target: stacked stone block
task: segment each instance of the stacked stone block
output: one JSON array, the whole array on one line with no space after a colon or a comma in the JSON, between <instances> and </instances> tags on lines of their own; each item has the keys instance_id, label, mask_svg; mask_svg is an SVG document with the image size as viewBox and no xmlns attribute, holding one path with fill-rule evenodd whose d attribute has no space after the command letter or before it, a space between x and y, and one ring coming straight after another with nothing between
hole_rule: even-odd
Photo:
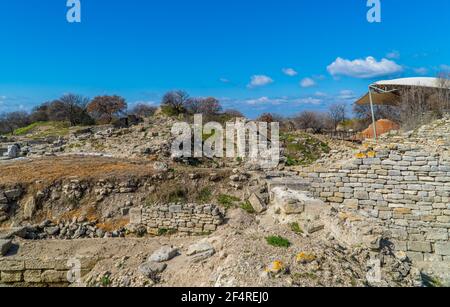
<instances>
[{"instance_id":1,"label":"stacked stone block","mask_svg":"<svg viewBox=\"0 0 450 307\"><path fill-rule=\"evenodd\" d=\"M429 148L401 144L395 145L384 145L375 151L357 154L356 158L333 169L318 169L305 171L302 175L308 178L311 183L311 188L315 196L340 209L353 211L381 225L389 232L397 250L406 251L410 258L417 261L450 261L450 245L449 241L450 219L450 157L447 152L441 152L433 151Z\"/></svg>"},{"instance_id":2,"label":"stacked stone block","mask_svg":"<svg viewBox=\"0 0 450 307\"><path fill-rule=\"evenodd\" d=\"M219 225L223 224L223 214L217 206L208 204L204 205L190 204L163 204L143 208L131 209L130 214L131 219L129 223L136 225L143 225L147 228L147 232L153 234L158 234L163 230L167 230L190 234L197 234L215 231Z\"/></svg>"}]
</instances>

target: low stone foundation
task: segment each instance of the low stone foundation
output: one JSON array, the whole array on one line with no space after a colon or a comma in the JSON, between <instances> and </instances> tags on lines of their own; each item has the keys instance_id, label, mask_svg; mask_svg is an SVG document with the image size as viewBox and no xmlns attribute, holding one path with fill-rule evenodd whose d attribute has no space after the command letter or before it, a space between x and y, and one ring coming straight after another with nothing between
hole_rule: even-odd
<instances>
[{"instance_id":1,"label":"low stone foundation","mask_svg":"<svg viewBox=\"0 0 450 307\"><path fill-rule=\"evenodd\" d=\"M223 224L224 220L223 214L218 206L207 204L208 205L185 204L167 204L141 208L134 208L130 210L130 225L142 225L146 227L149 234L158 234L164 231L174 231L189 234L200 234L215 231L219 225Z\"/></svg>"},{"instance_id":2,"label":"low stone foundation","mask_svg":"<svg viewBox=\"0 0 450 307\"><path fill-rule=\"evenodd\" d=\"M68 277L68 273L73 267L74 260L70 259L56 259L52 260L28 259L12 257L0 258L0 285L13 286L68 286L70 283ZM79 272L81 277L88 273L94 267L98 260L90 258L81 258L75 260L79 262Z\"/></svg>"}]
</instances>

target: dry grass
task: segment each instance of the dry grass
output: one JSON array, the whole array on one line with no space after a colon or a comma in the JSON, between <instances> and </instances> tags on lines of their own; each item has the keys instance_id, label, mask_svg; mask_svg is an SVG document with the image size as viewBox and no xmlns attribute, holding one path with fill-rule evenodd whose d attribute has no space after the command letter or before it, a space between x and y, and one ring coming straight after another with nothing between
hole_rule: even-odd
<instances>
[{"instance_id":1,"label":"dry grass","mask_svg":"<svg viewBox=\"0 0 450 307\"><path fill-rule=\"evenodd\" d=\"M70 157L54 157L37 159L30 161L22 161L11 164L7 163L0 166L0 185L29 184L38 182L47 183L51 183L59 180L76 178L81 180L115 178L141 177L153 174L152 164L144 162L138 162L108 158L98 157L78 157L72 156Z\"/></svg>"},{"instance_id":2,"label":"dry grass","mask_svg":"<svg viewBox=\"0 0 450 307\"><path fill-rule=\"evenodd\" d=\"M96 226L100 229L106 232L110 232L123 228L129 224L130 220L127 218L121 218L123 219L112 220L114 221L109 221L102 223L97 224Z\"/></svg>"}]
</instances>

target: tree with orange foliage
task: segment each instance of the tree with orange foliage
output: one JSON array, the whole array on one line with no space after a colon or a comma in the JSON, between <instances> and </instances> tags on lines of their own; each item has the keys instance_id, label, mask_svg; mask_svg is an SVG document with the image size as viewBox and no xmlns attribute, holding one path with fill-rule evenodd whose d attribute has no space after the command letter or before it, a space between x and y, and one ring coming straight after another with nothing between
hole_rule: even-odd
<instances>
[{"instance_id":1,"label":"tree with orange foliage","mask_svg":"<svg viewBox=\"0 0 450 307\"><path fill-rule=\"evenodd\" d=\"M91 101L87 107L87 110L91 116L95 118L99 123L111 123L115 116L119 116L125 112L127 108L127 104L125 99L119 96L116 95L112 96L97 96Z\"/></svg>"}]
</instances>

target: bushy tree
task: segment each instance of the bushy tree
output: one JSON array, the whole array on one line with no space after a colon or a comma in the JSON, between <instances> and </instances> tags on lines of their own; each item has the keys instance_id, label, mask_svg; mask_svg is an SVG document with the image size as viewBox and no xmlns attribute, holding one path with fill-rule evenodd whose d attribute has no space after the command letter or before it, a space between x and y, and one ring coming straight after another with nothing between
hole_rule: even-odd
<instances>
[{"instance_id":1,"label":"bushy tree","mask_svg":"<svg viewBox=\"0 0 450 307\"><path fill-rule=\"evenodd\" d=\"M93 99L87 106L87 112L95 119L100 123L111 123L114 118L124 114L127 108L127 104L125 99L119 96L116 95L112 96L98 96Z\"/></svg>"}]
</instances>

